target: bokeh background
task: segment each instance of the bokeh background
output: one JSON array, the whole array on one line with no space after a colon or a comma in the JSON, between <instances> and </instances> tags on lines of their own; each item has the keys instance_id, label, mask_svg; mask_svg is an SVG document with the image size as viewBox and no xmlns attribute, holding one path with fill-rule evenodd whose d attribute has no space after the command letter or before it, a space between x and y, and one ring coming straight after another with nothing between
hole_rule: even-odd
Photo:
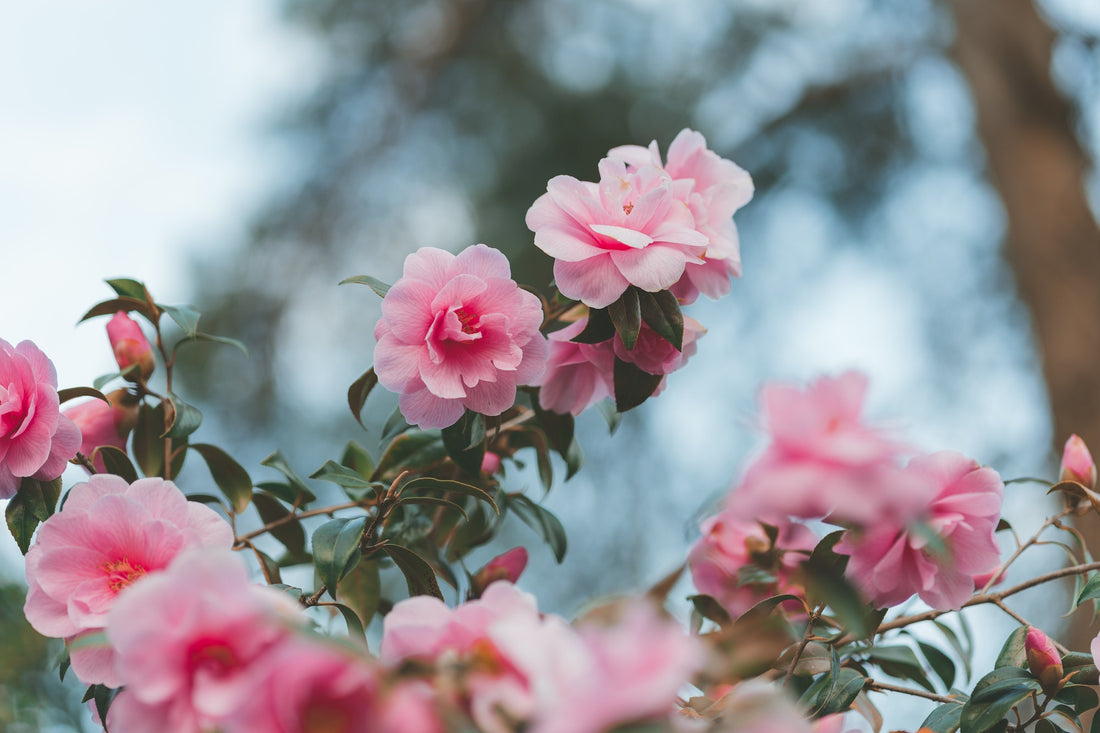
<instances>
[{"instance_id":1,"label":"bokeh background","mask_svg":"<svg viewBox=\"0 0 1100 733\"><path fill-rule=\"evenodd\" d=\"M520 525L491 550L522 542L533 549L528 581L547 610L573 615L587 597L642 588L676 566L697 534L697 522L728 488L757 441L752 422L756 389L766 379L799 380L854 367L871 375L871 413L896 424L921 447L958 449L1010 476L1052 474L1058 445L1073 431L1100 448L1100 234L1094 213L1100 194L1093 164L1100 140L1100 5L1084 0L407 0L398 4L368 0L198 1L168 6L121 0L103 3L47 0L0 6L0 338L35 340L56 362L63 387L84 384L113 369L101 321L72 326L89 305L110 295L103 278L141 278L162 303L194 303L204 314L202 328L247 342L250 359L231 349L196 349L180 391L205 412L204 439L227 446L259 481L259 461L278 447L301 471L311 471L352 438L370 448L396 400L373 394L365 434L346 412L345 389L370 363L378 300L367 288L335 284L358 273L393 281L407 252L426 244L456 250L480 240L509 253L518 280L539 288L550 281L550 260L533 246L522 216L553 174L595 179L597 161L613 145L658 141L663 150L683 126L700 130L714 149L752 172L757 198L737 215L745 271L728 298L688 310L709 329L696 357L659 398L627 416L613 439L597 414L579 421L587 467L545 498L569 531L570 550L562 566ZM0 654L0 730L79 730L78 692L59 692L41 640L19 627L22 573L17 549L5 539ZM1068 603L1064 589L1021 596L1018 610L1054 632ZM1024 531L1050 506L1036 489L1011 488L1008 517ZM995 654L1002 618L978 611L979 654ZM507 481L541 496L534 476L512 469ZM1077 649L1097 630L1071 616ZM887 723L915 729L921 718L904 717Z\"/></svg>"}]
</instances>

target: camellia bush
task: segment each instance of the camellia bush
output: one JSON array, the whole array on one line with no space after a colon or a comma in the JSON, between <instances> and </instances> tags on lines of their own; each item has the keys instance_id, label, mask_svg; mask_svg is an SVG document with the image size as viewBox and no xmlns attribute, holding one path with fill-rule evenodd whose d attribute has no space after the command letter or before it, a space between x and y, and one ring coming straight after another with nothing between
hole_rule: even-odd
<instances>
[{"instance_id":1,"label":"camellia bush","mask_svg":"<svg viewBox=\"0 0 1100 733\"><path fill-rule=\"evenodd\" d=\"M863 414L868 381L857 371L821 377L808 384L766 384L758 397L762 444L679 567L650 589L601 603L573 621L543 612L521 577L528 557L524 547L489 549L496 557L472 573L464 560L494 541L509 513L531 527L560 561L566 550L566 530L550 511L502 479L508 463L533 463L547 489L556 463L572 475L582 464L573 419L595 405L614 429L619 415L656 395L697 349L705 328L683 312L701 295L720 299L741 272L735 214L754 194L749 174L707 149L702 135L685 129L662 156L657 145L616 147L598 165L598 182L556 176L526 214L535 245L554 259L555 292L537 293L515 284L505 255L481 243L455 254L427 247L407 256L402 272L348 277L382 297L373 365L347 389L350 412L359 421L378 385L398 395L399 410L386 422L378 456L351 441L318 468L294 466L278 451L248 471L224 447L201 441L201 412L176 391L177 354L196 343L241 344L203 332L196 309L161 304L135 279L109 280L115 296L91 307L83 319L104 318L120 372L60 391L52 362L32 342L0 343L0 497L7 499L6 524L26 557L26 619L41 635L65 640L59 674L79 677L97 720L111 733L605 733L881 730L881 709L905 695L935 701L931 714L909 726L934 732L1081 731L1098 701L1097 643L1091 651L1065 649L1010 608L1013 595L1046 583L1074 578L1077 605L1100 598L1100 569L1068 518L1100 509L1094 462L1080 439L1070 438L1057 480L1026 479L1064 497L1064 507L1024 539L1001 517L1005 484L996 471L952 450L926 453ZM1017 623L991 670L971 669L972 635L960 608L995 605ZM1054 542L1067 549L1066 566L1008 587L1004 574L1028 548ZM691 619L673 619L663 607L685 573L694 585ZM83 467L89 478L64 490L61 474L70 462ZM185 462L206 464L194 482L175 484ZM408 597L382 591L403 576ZM364 631L379 618L380 636Z\"/></svg>"}]
</instances>

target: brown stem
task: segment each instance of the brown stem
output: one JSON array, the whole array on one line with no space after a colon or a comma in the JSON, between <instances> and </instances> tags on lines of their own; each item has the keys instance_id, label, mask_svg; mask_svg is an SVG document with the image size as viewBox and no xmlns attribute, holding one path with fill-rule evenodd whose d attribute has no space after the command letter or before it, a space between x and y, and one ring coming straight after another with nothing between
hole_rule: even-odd
<instances>
[{"instance_id":1,"label":"brown stem","mask_svg":"<svg viewBox=\"0 0 1100 733\"><path fill-rule=\"evenodd\" d=\"M294 514L289 514L266 524L258 529L236 538L235 546L243 547L252 539L290 522L313 516L331 514L336 511L363 506L361 501L356 501L309 510Z\"/></svg>"},{"instance_id":2,"label":"brown stem","mask_svg":"<svg viewBox=\"0 0 1100 733\"><path fill-rule=\"evenodd\" d=\"M799 644L788 666L784 676L783 687L787 686L791 679L794 671L800 658L804 652L813 635L813 628L814 624L821 614L824 609L824 605L819 605L809 616L806 627Z\"/></svg>"},{"instance_id":3,"label":"brown stem","mask_svg":"<svg viewBox=\"0 0 1100 733\"><path fill-rule=\"evenodd\" d=\"M878 682L868 678L865 684L865 688L872 691L895 692L906 694L943 703L961 702L956 698L939 695L921 690L898 686L886 683Z\"/></svg>"},{"instance_id":4,"label":"brown stem","mask_svg":"<svg viewBox=\"0 0 1100 733\"><path fill-rule=\"evenodd\" d=\"M90 472L94 476L97 472L91 460L81 452L78 451L75 456L71 461L83 467Z\"/></svg>"},{"instance_id":5,"label":"brown stem","mask_svg":"<svg viewBox=\"0 0 1100 733\"><path fill-rule=\"evenodd\" d=\"M1060 513L1046 519L1034 534L1025 542L1019 545L1016 550L996 571L982 589L983 594L988 592L990 588L998 579L1002 579L1010 566L1027 548L1035 544L1046 529L1052 525L1057 525L1059 520L1071 513L1073 510L1067 509Z\"/></svg>"}]
</instances>

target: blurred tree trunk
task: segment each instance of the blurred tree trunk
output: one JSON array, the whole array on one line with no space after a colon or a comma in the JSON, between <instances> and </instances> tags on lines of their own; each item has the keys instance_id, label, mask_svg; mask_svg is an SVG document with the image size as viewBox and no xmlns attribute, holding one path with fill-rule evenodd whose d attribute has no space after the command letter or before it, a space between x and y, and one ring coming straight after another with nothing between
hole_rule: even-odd
<instances>
[{"instance_id":1,"label":"blurred tree trunk","mask_svg":"<svg viewBox=\"0 0 1100 733\"><path fill-rule=\"evenodd\" d=\"M1008 222L1006 252L1021 296L1030 309L1051 405L1055 447L1058 451L1071 432L1082 436L1095 453L1100 447L1100 232L1087 201L1084 178L1089 162L1075 134L1073 109L1054 84L1049 71L1055 33L1044 21L1031 0L950 0L956 23L954 55L970 85L976 105L979 133L987 154L990 175L1003 200ZM1090 635L1081 614L1077 614L1070 642L1075 650L1087 649ZM1086 523L1090 547L1100 547L1100 532L1092 520Z\"/></svg>"}]
</instances>

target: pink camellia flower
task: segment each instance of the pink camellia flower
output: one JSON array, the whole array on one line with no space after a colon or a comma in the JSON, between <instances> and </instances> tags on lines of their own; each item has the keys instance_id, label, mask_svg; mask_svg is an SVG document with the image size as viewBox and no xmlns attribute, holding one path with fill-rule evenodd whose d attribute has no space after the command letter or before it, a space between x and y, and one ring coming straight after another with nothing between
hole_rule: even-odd
<instances>
[{"instance_id":1,"label":"pink camellia flower","mask_svg":"<svg viewBox=\"0 0 1100 733\"><path fill-rule=\"evenodd\" d=\"M1025 649L1028 668L1034 678L1038 680L1047 694L1052 695L1058 691L1060 682L1064 671L1061 656L1051 639L1038 628L1029 626L1025 636Z\"/></svg>"},{"instance_id":2,"label":"pink camellia flower","mask_svg":"<svg viewBox=\"0 0 1100 733\"><path fill-rule=\"evenodd\" d=\"M481 472L490 476L494 475L500 471L502 466L502 461L499 454L487 450L483 457L481 467Z\"/></svg>"},{"instance_id":3,"label":"pink camellia flower","mask_svg":"<svg viewBox=\"0 0 1100 733\"><path fill-rule=\"evenodd\" d=\"M0 499L12 498L17 492L22 478L30 477L48 482L62 475L67 461L75 456L80 442L80 432L70 419L60 414L56 372L52 363L34 343L25 340L14 347L0 338Z\"/></svg>"},{"instance_id":4,"label":"pink camellia flower","mask_svg":"<svg viewBox=\"0 0 1100 733\"><path fill-rule=\"evenodd\" d=\"M702 536L689 552L688 563L696 589L716 598L735 619L760 601L780 593L804 594L804 590L794 579L794 572L818 543L816 535L804 525L783 520L777 524L779 532L774 549L760 523L746 519L738 512L727 509L704 521L701 527ZM755 568L775 576L775 581L755 582L741 576L741 571Z\"/></svg>"},{"instance_id":5,"label":"pink camellia flower","mask_svg":"<svg viewBox=\"0 0 1100 733\"><path fill-rule=\"evenodd\" d=\"M521 619L537 622L540 617L534 598L520 591L506 581L499 581L489 586L480 599L465 603L452 610L436 598L418 596L399 602L384 619L380 657L386 664L395 665L406 659L417 659L423 662L459 664L464 671L460 695L449 703L467 712L485 733L504 733L515 728L509 721L526 720L531 716L533 702L529 682L495 640L493 629L504 621Z\"/></svg>"},{"instance_id":6,"label":"pink camellia flower","mask_svg":"<svg viewBox=\"0 0 1100 733\"><path fill-rule=\"evenodd\" d=\"M306 623L294 599L274 589L250 584L246 564L228 549L199 548L180 553L164 571L152 575L119 596L108 616L107 637L116 651L117 675L133 702L117 722L119 730L154 730L188 733L211 730L256 696L257 676L270 669L288 677L304 670L314 661L304 652L291 664L275 665L266 654L287 641L295 627ZM249 730L277 731L281 728L260 726Z\"/></svg>"},{"instance_id":7,"label":"pink camellia flower","mask_svg":"<svg viewBox=\"0 0 1100 733\"><path fill-rule=\"evenodd\" d=\"M708 237L709 243L700 263L687 263L683 277L672 287L672 292L684 303L695 302L700 292L715 300L730 291L730 277L738 277L742 273L738 233L731 216L752 199L754 188L750 175L731 161L722 158L707 148L704 135L684 128L669 145L667 161L663 165L656 140L647 148L632 145L615 148L608 152L609 157L621 160L636 169L648 166L662 168L674 181L673 190L676 196L690 207L698 230Z\"/></svg>"},{"instance_id":8,"label":"pink camellia flower","mask_svg":"<svg viewBox=\"0 0 1100 733\"><path fill-rule=\"evenodd\" d=\"M773 521L788 515L804 518L825 518L829 521L873 524L884 520L904 522L925 505L919 481L899 471L898 458L907 449L881 428L865 423L862 414L867 377L854 371L835 377L821 377L805 389L783 384L766 384L760 396L763 425L772 442L749 467L740 486L730 498L730 504L749 517Z\"/></svg>"},{"instance_id":9,"label":"pink camellia flower","mask_svg":"<svg viewBox=\"0 0 1100 733\"><path fill-rule=\"evenodd\" d=\"M523 546L518 546L507 551L491 560L474 574L471 583L471 594L473 598L480 597L488 586L499 580L506 580L512 584L516 583L526 567L528 560L527 550Z\"/></svg>"},{"instance_id":10,"label":"pink camellia flower","mask_svg":"<svg viewBox=\"0 0 1100 733\"><path fill-rule=\"evenodd\" d=\"M155 362L152 347L139 325L124 311L118 311L108 323L106 327L109 340L120 370L124 370L135 364L139 365L140 373L143 379L148 379L155 367Z\"/></svg>"},{"instance_id":11,"label":"pink camellia flower","mask_svg":"<svg viewBox=\"0 0 1100 733\"><path fill-rule=\"evenodd\" d=\"M702 664L702 647L675 622L662 617L645 601L626 603L614 623L583 623L573 628L556 616L538 618L512 617L501 621L490 630L494 642L530 682L534 697L532 720L526 730L532 733L599 733L627 723L668 718L674 711L677 692Z\"/></svg>"},{"instance_id":12,"label":"pink camellia flower","mask_svg":"<svg viewBox=\"0 0 1100 733\"><path fill-rule=\"evenodd\" d=\"M544 371L548 344L539 331L543 316L540 301L511 280L508 259L498 251L479 243L456 255L436 248L423 248L405 258L403 277L392 286L382 302L382 316L375 329L375 371L382 386L399 394L399 406L407 421L426 429L447 427L458 421L466 408L487 415L499 415L514 404L517 385L533 383Z\"/></svg>"},{"instance_id":13,"label":"pink camellia flower","mask_svg":"<svg viewBox=\"0 0 1100 733\"><path fill-rule=\"evenodd\" d=\"M125 389L118 389L106 395L108 402L97 399L90 400L63 411L62 414L72 420L81 432L80 452L87 457L91 458L100 446L112 446L125 452L129 435L137 421L139 402L137 397ZM107 473L103 459L96 455L94 463L95 470L100 473Z\"/></svg>"},{"instance_id":14,"label":"pink camellia flower","mask_svg":"<svg viewBox=\"0 0 1100 733\"><path fill-rule=\"evenodd\" d=\"M622 360L633 364L643 371L656 375L667 375L679 369L697 350L696 342L706 331L698 322L689 317L684 317L683 346L679 351L670 343L660 336L647 325L643 323L633 349L627 349L620 336L616 334L613 339L613 347L616 356Z\"/></svg>"},{"instance_id":15,"label":"pink camellia flower","mask_svg":"<svg viewBox=\"0 0 1100 733\"><path fill-rule=\"evenodd\" d=\"M555 283L562 294L596 308L603 308L616 301L631 284L651 293L668 289L680 280L688 263L699 264L710 239L700 231L688 205L676 196L670 176L652 165L629 171L623 161L606 158L599 163L601 181L597 184L562 175L549 180L546 193L536 200L525 216L527 225L535 234L535 245L554 258Z\"/></svg>"},{"instance_id":16,"label":"pink camellia flower","mask_svg":"<svg viewBox=\"0 0 1100 733\"><path fill-rule=\"evenodd\" d=\"M546 370L539 382L540 388L539 399L542 409L578 416L589 406L613 394L613 373L615 354L612 340L596 344L575 343L570 340L580 334L587 324L587 317L549 334L549 357Z\"/></svg>"},{"instance_id":17,"label":"pink camellia flower","mask_svg":"<svg viewBox=\"0 0 1100 733\"><path fill-rule=\"evenodd\" d=\"M381 709L371 733L445 733L445 728L437 708L438 696L432 687L422 681L413 680L400 682L385 695L381 702Z\"/></svg>"},{"instance_id":18,"label":"pink camellia flower","mask_svg":"<svg viewBox=\"0 0 1100 733\"><path fill-rule=\"evenodd\" d=\"M89 642L106 626L108 614L119 596L143 576L165 569L176 555L188 547L230 548L235 540L231 527L216 513L202 504L188 501L173 483L156 478L142 479L131 484L116 475L98 474L71 489L63 509L43 523L26 557L26 574L29 587L24 613L31 625L44 636L65 638L71 645L72 670L85 682L118 686L121 682L114 669L112 649Z\"/></svg>"},{"instance_id":19,"label":"pink camellia flower","mask_svg":"<svg viewBox=\"0 0 1100 733\"><path fill-rule=\"evenodd\" d=\"M925 498L925 509L909 523L900 524L885 518L855 533L849 532L836 547L836 551L850 555L846 574L880 608L895 606L916 593L927 604L937 610L959 609L974 591L974 576L999 562L1000 552L994 534L1001 512L1004 486L997 472L955 452L942 451L912 459L905 471L906 475L919 479L925 488L920 492ZM930 540L930 534L936 537L939 548ZM915 528L915 522L924 526L919 530Z\"/></svg>"},{"instance_id":20,"label":"pink camellia flower","mask_svg":"<svg viewBox=\"0 0 1100 733\"><path fill-rule=\"evenodd\" d=\"M1065 445L1062 460L1060 481L1075 481L1090 489L1095 489L1097 477L1097 469L1086 444L1080 437L1074 434L1067 441Z\"/></svg>"}]
</instances>

